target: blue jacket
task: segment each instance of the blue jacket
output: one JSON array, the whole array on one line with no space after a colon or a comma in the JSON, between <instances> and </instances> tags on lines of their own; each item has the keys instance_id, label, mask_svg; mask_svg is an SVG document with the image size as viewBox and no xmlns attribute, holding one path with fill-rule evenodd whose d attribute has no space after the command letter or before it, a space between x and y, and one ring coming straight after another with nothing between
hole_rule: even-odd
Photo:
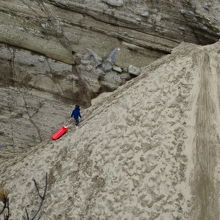
<instances>
[{"instance_id":1,"label":"blue jacket","mask_svg":"<svg viewBox=\"0 0 220 220\"><path fill-rule=\"evenodd\" d=\"M78 119L79 116L81 118L80 110L79 105L78 107L74 107L76 108L72 111L71 117L77 119Z\"/></svg>"}]
</instances>

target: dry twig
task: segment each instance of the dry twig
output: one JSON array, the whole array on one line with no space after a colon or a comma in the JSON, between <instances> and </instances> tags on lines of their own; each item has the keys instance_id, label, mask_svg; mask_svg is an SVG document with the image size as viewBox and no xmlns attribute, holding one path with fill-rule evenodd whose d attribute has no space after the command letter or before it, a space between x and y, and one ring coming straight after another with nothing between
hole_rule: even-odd
<instances>
[{"instance_id":1,"label":"dry twig","mask_svg":"<svg viewBox=\"0 0 220 220\"><path fill-rule=\"evenodd\" d=\"M33 180L37 193L41 200L40 204L37 210L31 219L27 210L27 208L25 208L26 216L27 220L38 220L42 217L40 215L37 219L38 213L39 213L41 209L46 196L47 189L48 183L48 179L47 174L46 172L45 182L44 191L42 195L40 193L38 184L36 180L34 178Z\"/></svg>"}]
</instances>

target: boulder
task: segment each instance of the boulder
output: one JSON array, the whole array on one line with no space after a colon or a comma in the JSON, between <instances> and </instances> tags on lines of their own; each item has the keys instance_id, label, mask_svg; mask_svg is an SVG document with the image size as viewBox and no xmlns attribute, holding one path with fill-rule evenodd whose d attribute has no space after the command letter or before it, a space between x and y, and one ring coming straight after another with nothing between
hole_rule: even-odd
<instances>
[{"instance_id":1,"label":"boulder","mask_svg":"<svg viewBox=\"0 0 220 220\"><path fill-rule=\"evenodd\" d=\"M149 17L150 13L149 15L149 11L145 11L139 14L144 17Z\"/></svg>"},{"instance_id":2,"label":"boulder","mask_svg":"<svg viewBox=\"0 0 220 220\"><path fill-rule=\"evenodd\" d=\"M113 66L113 70L120 73L122 72L122 68L118 66Z\"/></svg>"},{"instance_id":3,"label":"boulder","mask_svg":"<svg viewBox=\"0 0 220 220\"><path fill-rule=\"evenodd\" d=\"M112 6L119 7L123 6L124 2L124 0L101 0L106 3L107 3L107 4Z\"/></svg>"},{"instance_id":4,"label":"boulder","mask_svg":"<svg viewBox=\"0 0 220 220\"><path fill-rule=\"evenodd\" d=\"M123 82L120 76L121 75L113 71L111 71L107 73L102 77L100 82L101 86L107 88L111 91L118 88Z\"/></svg>"},{"instance_id":5,"label":"boulder","mask_svg":"<svg viewBox=\"0 0 220 220\"><path fill-rule=\"evenodd\" d=\"M113 67L114 63L115 65L117 55L118 55L119 50L120 52L120 48L117 48L113 49L107 58L103 61L102 66L102 67L105 72L110 71Z\"/></svg>"},{"instance_id":6,"label":"boulder","mask_svg":"<svg viewBox=\"0 0 220 220\"><path fill-rule=\"evenodd\" d=\"M102 64L102 68L104 72L108 72L108 71L112 70L113 66L114 65L110 62L112 61L107 60L104 60Z\"/></svg>"},{"instance_id":7,"label":"boulder","mask_svg":"<svg viewBox=\"0 0 220 220\"><path fill-rule=\"evenodd\" d=\"M84 54L83 57L84 60L91 60L89 61L93 63L95 67L99 66L102 62L102 58L101 58L92 50L88 48L86 49L87 51L88 52Z\"/></svg>"},{"instance_id":8,"label":"boulder","mask_svg":"<svg viewBox=\"0 0 220 220\"><path fill-rule=\"evenodd\" d=\"M137 67L132 65L129 65L128 68L128 72L132 75L138 76L140 73L140 68Z\"/></svg>"}]
</instances>

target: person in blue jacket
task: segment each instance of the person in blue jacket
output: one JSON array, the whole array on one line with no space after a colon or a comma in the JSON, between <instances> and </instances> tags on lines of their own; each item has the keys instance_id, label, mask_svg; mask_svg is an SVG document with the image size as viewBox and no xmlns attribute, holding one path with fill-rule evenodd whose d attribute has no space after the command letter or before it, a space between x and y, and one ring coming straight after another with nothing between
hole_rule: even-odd
<instances>
[{"instance_id":1,"label":"person in blue jacket","mask_svg":"<svg viewBox=\"0 0 220 220\"><path fill-rule=\"evenodd\" d=\"M80 110L80 106L79 105L75 105L75 107L72 112L71 117L72 118L76 119L75 120L75 125L78 126L79 124L79 116L81 118Z\"/></svg>"}]
</instances>

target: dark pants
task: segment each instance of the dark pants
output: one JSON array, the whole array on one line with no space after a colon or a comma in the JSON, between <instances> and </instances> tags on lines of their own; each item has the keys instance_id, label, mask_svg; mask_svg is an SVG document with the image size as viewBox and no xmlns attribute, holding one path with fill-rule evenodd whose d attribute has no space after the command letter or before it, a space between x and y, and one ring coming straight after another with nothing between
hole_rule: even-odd
<instances>
[{"instance_id":1,"label":"dark pants","mask_svg":"<svg viewBox=\"0 0 220 220\"><path fill-rule=\"evenodd\" d=\"M74 118L75 120L75 124L76 126L79 125L79 118Z\"/></svg>"}]
</instances>

